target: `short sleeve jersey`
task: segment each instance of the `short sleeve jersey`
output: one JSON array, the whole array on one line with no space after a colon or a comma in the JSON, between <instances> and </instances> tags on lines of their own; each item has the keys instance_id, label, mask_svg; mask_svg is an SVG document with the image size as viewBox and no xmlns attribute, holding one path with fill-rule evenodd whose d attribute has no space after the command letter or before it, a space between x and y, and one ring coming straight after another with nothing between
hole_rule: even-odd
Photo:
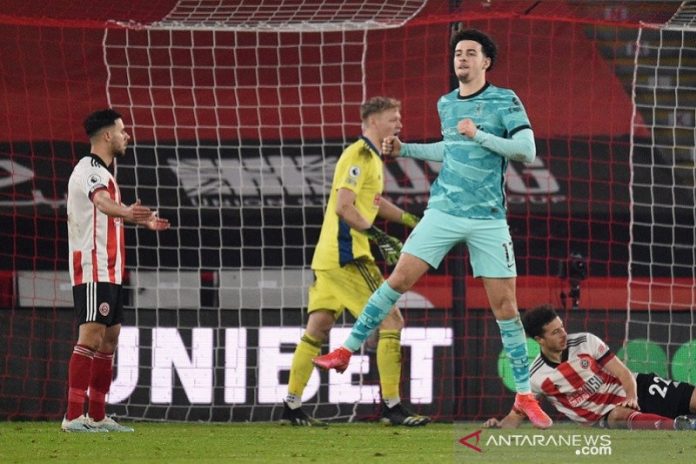
<instances>
[{"instance_id":1,"label":"short sleeve jersey","mask_svg":"<svg viewBox=\"0 0 696 464\"><path fill-rule=\"evenodd\" d=\"M125 264L125 245L122 219L110 217L98 210L92 202L94 194L100 190L105 190L113 201L120 204L121 200L119 188L113 175L100 158L92 154L81 159L75 167L68 182L67 212L68 218L69 264L72 286L92 282L107 282L121 285Z\"/></svg>"},{"instance_id":2,"label":"short sleeve jersey","mask_svg":"<svg viewBox=\"0 0 696 464\"><path fill-rule=\"evenodd\" d=\"M567 349L563 352L561 364L548 360L542 353L534 360L530 369L530 380L533 393L544 395L557 410L573 421L590 425L595 423L611 410L627 396L619 380L603 368L615 356L601 339L590 333L568 334L567 341Z\"/></svg>"},{"instance_id":3,"label":"short sleeve jersey","mask_svg":"<svg viewBox=\"0 0 696 464\"><path fill-rule=\"evenodd\" d=\"M509 138L522 129L531 128L524 106L512 90L497 87L487 83L484 88L475 94L462 98L457 89L441 97L437 104L444 144L443 164L440 172L431 189L429 206L455 216L476 219L504 219L506 215L505 178L507 159L493 152L458 132L457 125L462 119L469 118L474 122L479 130L504 138Z\"/></svg>"},{"instance_id":4,"label":"short sleeve jersey","mask_svg":"<svg viewBox=\"0 0 696 464\"><path fill-rule=\"evenodd\" d=\"M366 138L362 137L346 148L340 156L335 168L330 194L318 242L314 254L311 267L316 270L325 270L338 268L360 257L372 257L368 240L365 234L353 229L335 213L338 189L349 189L356 194L355 206L360 214L369 222L373 222L377 214L384 183L383 176L383 164L378 151Z\"/></svg>"}]
</instances>

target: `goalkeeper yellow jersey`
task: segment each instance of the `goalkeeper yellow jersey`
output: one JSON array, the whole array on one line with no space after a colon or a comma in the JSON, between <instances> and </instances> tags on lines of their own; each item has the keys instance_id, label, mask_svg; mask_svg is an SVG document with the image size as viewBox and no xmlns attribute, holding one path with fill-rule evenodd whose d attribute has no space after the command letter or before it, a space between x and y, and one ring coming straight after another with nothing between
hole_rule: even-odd
<instances>
[{"instance_id":1,"label":"goalkeeper yellow jersey","mask_svg":"<svg viewBox=\"0 0 696 464\"><path fill-rule=\"evenodd\" d=\"M384 183L383 176L383 163L378 151L369 140L361 136L361 138L346 148L341 155L336 165L329 198L318 242L314 254L311 267L316 270L325 270L338 268L360 257L373 258L368 240L365 234L353 229L335 213L337 191L343 187L356 193L355 205L358 211L368 222L372 223L377 214Z\"/></svg>"}]
</instances>

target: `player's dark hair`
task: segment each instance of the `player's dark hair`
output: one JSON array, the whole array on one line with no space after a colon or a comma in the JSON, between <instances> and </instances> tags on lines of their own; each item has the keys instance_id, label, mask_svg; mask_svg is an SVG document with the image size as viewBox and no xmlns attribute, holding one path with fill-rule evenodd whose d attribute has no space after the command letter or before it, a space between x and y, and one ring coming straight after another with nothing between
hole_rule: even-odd
<instances>
[{"instance_id":1,"label":"player's dark hair","mask_svg":"<svg viewBox=\"0 0 696 464\"><path fill-rule=\"evenodd\" d=\"M84 129L88 137L92 137L98 133L102 128L113 126L116 120L122 118L121 114L110 108L109 109L99 110L88 115L83 124Z\"/></svg>"},{"instance_id":2,"label":"player's dark hair","mask_svg":"<svg viewBox=\"0 0 696 464\"><path fill-rule=\"evenodd\" d=\"M554 309L549 304L544 304L533 308L525 312L522 318L522 321L525 331L529 337L534 338L543 336L544 326L556 319L558 315Z\"/></svg>"},{"instance_id":3,"label":"player's dark hair","mask_svg":"<svg viewBox=\"0 0 696 464\"><path fill-rule=\"evenodd\" d=\"M490 59L490 64L487 70L491 70L494 66L497 55L497 46L490 36L476 29L467 29L465 30L460 30L453 35L450 43L452 55L454 55L457 44L464 40L470 40L479 43L485 56Z\"/></svg>"},{"instance_id":4,"label":"player's dark hair","mask_svg":"<svg viewBox=\"0 0 696 464\"><path fill-rule=\"evenodd\" d=\"M401 105L400 101L389 97L376 96L371 98L365 102L361 104L360 110L361 120L365 121L370 115L380 113L387 110L394 109L400 109Z\"/></svg>"}]
</instances>

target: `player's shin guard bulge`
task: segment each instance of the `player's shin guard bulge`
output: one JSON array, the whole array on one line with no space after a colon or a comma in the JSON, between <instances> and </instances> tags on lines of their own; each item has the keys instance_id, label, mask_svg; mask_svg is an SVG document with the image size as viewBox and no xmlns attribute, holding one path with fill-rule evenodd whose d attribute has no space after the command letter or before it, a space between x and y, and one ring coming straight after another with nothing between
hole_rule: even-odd
<instances>
[{"instance_id":1,"label":"player's shin guard bulge","mask_svg":"<svg viewBox=\"0 0 696 464\"><path fill-rule=\"evenodd\" d=\"M325 370L335 369L339 373L343 373L348 367L352 353L344 347L341 347L325 355L316 357L312 361L315 366Z\"/></svg>"},{"instance_id":2,"label":"player's shin guard bulge","mask_svg":"<svg viewBox=\"0 0 696 464\"><path fill-rule=\"evenodd\" d=\"M551 427L553 423L552 419L543 411L534 395L530 393L528 394L524 394L518 393L516 396L513 408L518 413L526 416L534 426L540 429L545 429Z\"/></svg>"}]
</instances>

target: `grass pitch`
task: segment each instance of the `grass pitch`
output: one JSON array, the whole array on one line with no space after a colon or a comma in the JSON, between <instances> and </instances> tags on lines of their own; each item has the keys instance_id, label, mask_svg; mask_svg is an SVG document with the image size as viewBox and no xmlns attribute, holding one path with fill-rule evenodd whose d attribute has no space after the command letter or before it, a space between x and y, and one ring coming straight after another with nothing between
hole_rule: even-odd
<instances>
[{"instance_id":1,"label":"grass pitch","mask_svg":"<svg viewBox=\"0 0 696 464\"><path fill-rule=\"evenodd\" d=\"M58 422L0 422L0 463L93 463L108 462L131 463L353 463L491 463L536 464L548 462L579 463L630 463L658 461L672 464L696 462L696 432L628 431L588 429L564 423L544 432L529 427L513 430L482 430L479 423L433 424L421 428L387 427L377 424L334 424L326 428L304 428L265 423L216 424L133 423L135 433L70 434L61 432ZM472 446L458 443L463 439Z\"/></svg>"}]
</instances>

